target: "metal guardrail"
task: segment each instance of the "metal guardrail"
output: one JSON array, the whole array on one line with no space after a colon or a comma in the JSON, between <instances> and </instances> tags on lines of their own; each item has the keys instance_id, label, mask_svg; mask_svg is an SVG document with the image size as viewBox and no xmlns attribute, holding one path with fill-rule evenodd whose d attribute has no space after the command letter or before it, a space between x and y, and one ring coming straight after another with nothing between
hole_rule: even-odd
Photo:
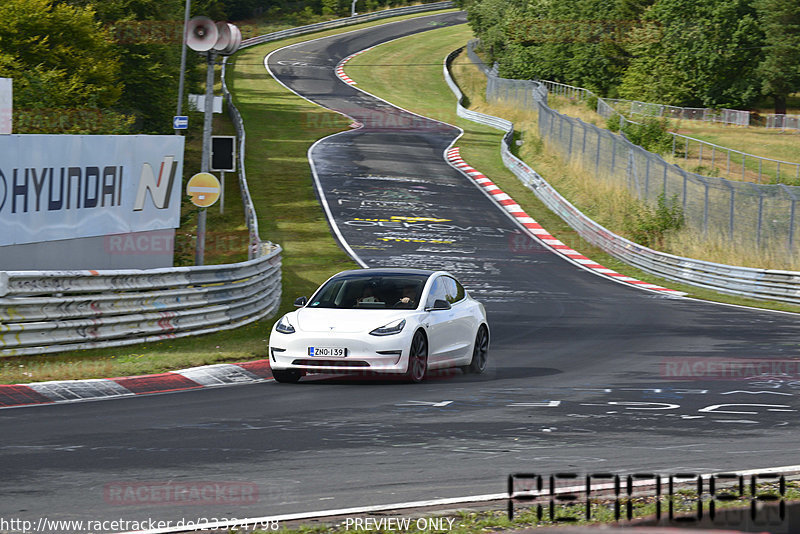
<instances>
[{"instance_id":1,"label":"metal guardrail","mask_svg":"<svg viewBox=\"0 0 800 534\"><path fill-rule=\"evenodd\" d=\"M513 137L513 123L501 118L469 110L463 107L463 94L450 75L449 68L452 59L464 49L460 48L446 57L443 71L446 82L457 98L457 113L460 117L501 130L505 132L501 145L501 156L505 166L549 208L569 224L582 238L621 260L642 270L669 280L740 296L800 304L800 272L758 269L720 264L667 254L639 245L612 232L588 217L558 193L548 182L521 160L512 154L510 148ZM536 104L546 106L546 100L538 98ZM533 93L542 94L539 89Z\"/></svg>"},{"instance_id":2,"label":"metal guardrail","mask_svg":"<svg viewBox=\"0 0 800 534\"><path fill-rule=\"evenodd\" d=\"M262 247L264 254L254 260L228 265L137 270L95 271L8 271L0 275L0 356L54 353L68 350L118 346L194 335L239 327L274 313L279 305L281 292L280 246Z\"/></svg>"}]
</instances>

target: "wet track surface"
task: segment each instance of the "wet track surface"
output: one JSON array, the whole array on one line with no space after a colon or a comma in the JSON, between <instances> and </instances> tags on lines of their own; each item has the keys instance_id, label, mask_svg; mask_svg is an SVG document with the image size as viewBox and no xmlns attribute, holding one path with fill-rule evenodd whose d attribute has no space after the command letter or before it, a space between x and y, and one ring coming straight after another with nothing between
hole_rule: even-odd
<instances>
[{"instance_id":1,"label":"wet track surface","mask_svg":"<svg viewBox=\"0 0 800 534\"><path fill-rule=\"evenodd\" d=\"M790 367L750 367L748 380L721 377L732 360L763 362L800 357L798 317L670 298L624 286L580 269L542 248L467 178L446 163L442 154L459 133L455 128L406 113L341 82L333 72L337 62L356 51L405 35L463 21L463 15L445 13L302 43L270 54L268 68L287 87L312 101L345 113L365 126L321 140L310 152L320 199L328 209L340 242L365 265L420 267L453 271L487 308L492 334L489 371L480 377L441 372L422 385L355 379L316 378L292 385L270 383L92 403L0 410L0 516L91 519L146 517L173 520L203 517L245 517L502 492L510 472L708 472L796 464L800 380ZM108 492L122 485L235 481L255 485L256 500L230 499L201 506L140 497L124 503Z\"/></svg>"}]
</instances>

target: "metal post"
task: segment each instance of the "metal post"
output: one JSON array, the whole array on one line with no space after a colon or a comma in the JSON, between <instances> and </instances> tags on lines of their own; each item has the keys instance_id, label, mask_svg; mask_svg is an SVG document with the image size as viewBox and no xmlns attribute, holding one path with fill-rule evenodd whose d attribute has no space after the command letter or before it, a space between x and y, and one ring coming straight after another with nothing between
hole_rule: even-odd
<instances>
[{"instance_id":1,"label":"metal post","mask_svg":"<svg viewBox=\"0 0 800 534\"><path fill-rule=\"evenodd\" d=\"M759 163L759 168L758 179L758 183L762 183L762 163L763 161L760 157L758 161Z\"/></svg>"},{"instance_id":2,"label":"metal post","mask_svg":"<svg viewBox=\"0 0 800 534\"><path fill-rule=\"evenodd\" d=\"M723 183L729 187L730 191L729 214L729 237L732 241L734 237L735 208L735 189L732 184L727 181L723 181Z\"/></svg>"},{"instance_id":3,"label":"metal post","mask_svg":"<svg viewBox=\"0 0 800 534\"><path fill-rule=\"evenodd\" d=\"M582 154L585 154L587 130L588 130L587 126L584 124L582 124L583 133L582 146ZM797 167L800 169L800 166Z\"/></svg>"},{"instance_id":4,"label":"metal post","mask_svg":"<svg viewBox=\"0 0 800 534\"><path fill-rule=\"evenodd\" d=\"M225 187L225 172L221 170L220 187L221 185L219 202L220 208L220 215L224 214Z\"/></svg>"},{"instance_id":5,"label":"metal post","mask_svg":"<svg viewBox=\"0 0 800 534\"><path fill-rule=\"evenodd\" d=\"M208 172L209 168L210 149L212 129L213 107L213 100L215 52L210 50L207 54L207 67L203 138L201 168L201 172ZM197 238L195 258L195 264L199 266L204 265L205 240L206 236L206 208L200 208L198 215L197 230Z\"/></svg>"},{"instance_id":6,"label":"metal post","mask_svg":"<svg viewBox=\"0 0 800 534\"><path fill-rule=\"evenodd\" d=\"M742 153L742 180L744 181L745 176L745 172L746 166L745 167L746 159L746 154L744 153Z\"/></svg>"},{"instance_id":7,"label":"metal post","mask_svg":"<svg viewBox=\"0 0 800 534\"><path fill-rule=\"evenodd\" d=\"M598 134L597 137L597 148L596 155L595 168L595 172L597 172L599 168L600 153L602 136Z\"/></svg>"},{"instance_id":8,"label":"metal post","mask_svg":"<svg viewBox=\"0 0 800 534\"><path fill-rule=\"evenodd\" d=\"M184 85L185 69L187 49L186 44L186 27L187 27L190 14L191 0L186 0L185 7L184 22L182 42L180 67L179 80L179 87L177 101L177 110L176 115L180 116L182 113L182 104L184 89ZM182 131L176 129L174 133L178 134Z\"/></svg>"},{"instance_id":9,"label":"metal post","mask_svg":"<svg viewBox=\"0 0 800 534\"><path fill-rule=\"evenodd\" d=\"M353 0L351 6L351 16L355 16L357 15L356 10L355 12L357 0Z\"/></svg>"},{"instance_id":10,"label":"metal post","mask_svg":"<svg viewBox=\"0 0 800 534\"><path fill-rule=\"evenodd\" d=\"M687 182L688 178L687 173L683 170L681 168L681 172L683 177L683 191L682 207L685 213L685 211L687 203Z\"/></svg>"},{"instance_id":11,"label":"metal post","mask_svg":"<svg viewBox=\"0 0 800 534\"><path fill-rule=\"evenodd\" d=\"M616 144L617 146L616 136L612 136L612 153L611 168L611 172L613 173L615 169L616 151Z\"/></svg>"},{"instance_id":12,"label":"metal post","mask_svg":"<svg viewBox=\"0 0 800 534\"><path fill-rule=\"evenodd\" d=\"M777 168L776 183L780 183L780 161L777 161Z\"/></svg>"},{"instance_id":13,"label":"metal post","mask_svg":"<svg viewBox=\"0 0 800 534\"><path fill-rule=\"evenodd\" d=\"M574 123L570 121L570 132L569 143L569 147L568 151L569 157L571 160L572 153L573 139L574 127Z\"/></svg>"}]
</instances>

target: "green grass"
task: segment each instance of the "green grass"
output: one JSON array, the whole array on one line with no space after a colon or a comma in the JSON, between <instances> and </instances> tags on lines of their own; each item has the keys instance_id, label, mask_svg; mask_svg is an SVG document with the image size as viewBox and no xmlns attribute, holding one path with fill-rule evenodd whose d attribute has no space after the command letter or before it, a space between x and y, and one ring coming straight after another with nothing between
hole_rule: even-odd
<instances>
[{"instance_id":1,"label":"green grass","mask_svg":"<svg viewBox=\"0 0 800 534\"><path fill-rule=\"evenodd\" d=\"M471 30L463 25L426 32L424 37L410 36L380 46L351 60L345 68L348 75L358 83L358 87L414 112L459 126L464 130L464 135L456 144L461 147L462 158L488 176L522 206L524 210L564 243L578 250L607 267L636 278L685 292L695 298L755 307L798 312L800 307L782 303L741 298L668 281L637 270L584 241L575 231L537 199L503 164L500 155L501 134L497 131L456 117L456 99L442 78L441 60L451 51L463 45L472 37ZM514 110L502 108L503 113L497 112L497 106L489 106L484 99L485 79L463 54L455 59L453 71L457 82L469 100L472 109L512 119L523 134L526 149L534 154L537 137L530 118L511 116ZM566 167L545 150L537 160L526 160L547 179L548 175L546 169L555 171Z\"/></svg>"},{"instance_id":2,"label":"green grass","mask_svg":"<svg viewBox=\"0 0 800 534\"><path fill-rule=\"evenodd\" d=\"M271 78L263 66L263 58L271 51L293 43L419 16L409 15L317 33L246 49L233 56L228 75L228 85L243 116L247 133L246 168L249 186L258 217L261 238L283 246L282 290L283 296L278 316L290 310L295 297L310 294L320 283L338 271L358 267L334 241L313 189L310 169L306 155L308 149L317 139L348 128L349 120L310 103L288 91ZM122 347L73 351L50 355L0 358L0 385L55 380L97 378L156 373L198 365L266 358L266 343L274 317L233 330L198 336ZM236 175L227 173L225 216L218 216L218 205L208 209L208 229L216 233L207 244L207 263L246 260L246 236ZM194 130L187 145L185 178L199 171L200 152L198 130ZM182 216L182 233L193 233L195 209L184 205ZM232 126L215 116L215 134L232 134ZM185 264L193 264L193 243L188 236L183 251ZM198 115L189 120L195 128L201 127ZM235 247L235 239L243 239L239 248ZM229 239L229 233L240 237Z\"/></svg>"}]
</instances>

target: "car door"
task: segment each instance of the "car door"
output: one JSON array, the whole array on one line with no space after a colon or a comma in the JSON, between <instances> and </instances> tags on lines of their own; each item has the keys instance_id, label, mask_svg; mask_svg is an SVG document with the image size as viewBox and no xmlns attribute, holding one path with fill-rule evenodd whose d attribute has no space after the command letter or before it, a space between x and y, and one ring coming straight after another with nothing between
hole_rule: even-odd
<instances>
[{"instance_id":1,"label":"car door","mask_svg":"<svg viewBox=\"0 0 800 534\"><path fill-rule=\"evenodd\" d=\"M470 303L466 298L466 292L461 284L453 278L447 276L443 276L448 301L451 305L452 316L449 330L452 334L450 355L454 358L466 358L468 355L471 360L471 350L476 331L476 326L474 317L470 308Z\"/></svg>"},{"instance_id":2,"label":"car door","mask_svg":"<svg viewBox=\"0 0 800 534\"><path fill-rule=\"evenodd\" d=\"M451 358L453 331L453 319L454 315L452 310L442 310L428 311L424 322L427 327L429 352L428 356L429 366L434 367ZM426 310L434 307L435 300L441 300L447 301L447 285L442 275L433 280L425 305Z\"/></svg>"}]
</instances>

